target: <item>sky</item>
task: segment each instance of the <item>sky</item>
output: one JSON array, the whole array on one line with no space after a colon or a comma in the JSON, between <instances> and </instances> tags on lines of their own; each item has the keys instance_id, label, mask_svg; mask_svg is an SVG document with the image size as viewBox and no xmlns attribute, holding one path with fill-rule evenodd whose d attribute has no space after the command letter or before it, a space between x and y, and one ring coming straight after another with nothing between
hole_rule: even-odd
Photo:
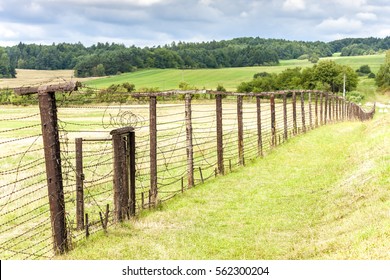
<instances>
[{"instance_id":1,"label":"sky","mask_svg":"<svg viewBox=\"0 0 390 280\"><path fill-rule=\"evenodd\" d=\"M25 43L48 44L65 42L70 43L82 42L86 47L100 42L119 43L128 46L135 45L141 47L162 45L180 41L193 42L226 40L239 37L254 37L309 41L330 41L344 38L359 37L377 37L382 38L390 36L390 0L217 0L61 0L0 0L0 46L12 46L21 42Z\"/></svg>"}]
</instances>

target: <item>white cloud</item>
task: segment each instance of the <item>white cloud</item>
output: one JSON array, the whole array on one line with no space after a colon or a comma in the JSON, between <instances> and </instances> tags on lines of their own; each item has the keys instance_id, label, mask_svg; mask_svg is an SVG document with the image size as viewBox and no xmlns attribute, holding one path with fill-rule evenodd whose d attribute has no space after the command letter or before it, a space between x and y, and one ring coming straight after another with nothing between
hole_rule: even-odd
<instances>
[{"instance_id":1,"label":"white cloud","mask_svg":"<svg viewBox=\"0 0 390 280\"><path fill-rule=\"evenodd\" d=\"M316 27L320 30L324 32L329 32L336 33L340 32L343 33L347 33L360 29L362 26L362 22L358 20L353 19L349 19L345 17L341 17L337 19L329 18L324 20L319 24Z\"/></svg>"},{"instance_id":2,"label":"white cloud","mask_svg":"<svg viewBox=\"0 0 390 280\"><path fill-rule=\"evenodd\" d=\"M101 40L112 42L134 43L143 46L161 45L168 41L202 41L228 39L238 37L253 36L311 41L316 40L330 40L335 38L350 37L389 36L390 16L390 0L318 0L314 1L300 0L185 0L27 0L0 0L0 45L15 41L38 43L69 42L95 43Z\"/></svg>"},{"instance_id":3,"label":"white cloud","mask_svg":"<svg viewBox=\"0 0 390 280\"><path fill-rule=\"evenodd\" d=\"M240 15L240 17L245 18L246 18L250 15L248 13L244 11L245 12L241 12Z\"/></svg>"},{"instance_id":4,"label":"white cloud","mask_svg":"<svg viewBox=\"0 0 390 280\"><path fill-rule=\"evenodd\" d=\"M377 15L373 13L369 13L363 12L362 13L358 13L356 16L358 19L363 20L369 20L373 21L377 20Z\"/></svg>"},{"instance_id":5,"label":"white cloud","mask_svg":"<svg viewBox=\"0 0 390 280\"><path fill-rule=\"evenodd\" d=\"M351 8L361 7L367 3L367 1L365 0L332 0L329 2L332 2L338 6L350 7ZM327 0L326 2L328 2Z\"/></svg>"},{"instance_id":6,"label":"white cloud","mask_svg":"<svg viewBox=\"0 0 390 280\"><path fill-rule=\"evenodd\" d=\"M288 11L295 11L304 10L306 7L304 0L286 0L283 4L283 10Z\"/></svg>"}]
</instances>

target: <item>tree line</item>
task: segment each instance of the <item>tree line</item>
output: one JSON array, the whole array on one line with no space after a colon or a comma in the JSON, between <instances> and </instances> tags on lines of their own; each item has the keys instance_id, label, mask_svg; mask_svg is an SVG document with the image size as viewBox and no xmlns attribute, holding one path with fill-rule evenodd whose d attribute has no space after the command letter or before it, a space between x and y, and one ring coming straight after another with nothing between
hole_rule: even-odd
<instances>
[{"instance_id":1,"label":"tree line","mask_svg":"<svg viewBox=\"0 0 390 280\"><path fill-rule=\"evenodd\" d=\"M343 91L345 76L345 87L348 92L356 89L358 82L358 74L349 66L338 64L332 60L323 60L312 67L305 68L303 69L299 67L287 69L278 74L264 72L255 74L251 82L242 82L237 89L238 92L265 92L281 90L302 89L308 89L313 90L315 89L335 92L339 92Z\"/></svg>"},{"instance_id":2,"label":"tree line","mask_svg":"<svg viewBox=\"0 0 390 280\"><path fill-rule=\"evenodd\" d=\"M375 38L345 39L327 43L319 41L315 42L293 41L278 39L268 39L247 37L228 40L195 43L175 42L163 46L147 47L142 48L134 46L127 47L123 44L105 43L100 43L87 47L80 43L73 44L65 43L46 45L28 44L20 43L15 46L4 48L0 47L0 77L15 77L15 68L26 69L47 70L74 69L76 77L102 76L134 71L138 69L151 68L177 68L186 69L236 67L270 65L277 65L281 59L308 59L313 62L317 62L319 57L327 57L338 51L345 56L368 54L390 49L390 36L383 39Z\"/></svg>"}]
</instances>

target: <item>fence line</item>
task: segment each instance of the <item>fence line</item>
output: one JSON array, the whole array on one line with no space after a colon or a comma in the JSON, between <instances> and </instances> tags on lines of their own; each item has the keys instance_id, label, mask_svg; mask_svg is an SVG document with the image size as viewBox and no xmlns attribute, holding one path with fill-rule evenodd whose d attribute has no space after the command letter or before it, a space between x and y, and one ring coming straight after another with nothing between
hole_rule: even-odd
<instances>
[{"instance_id":1,"label":"fence line","mask_svg":"<svg viewBox=\"0 0 390 280\"><path fill-rule=\"evenodd\" d=\"M105 230L119 220L125 219L170 198L211 178L223 175L257 157L266 155L269 151L296 135L304 133L322 125L341 121L358 120L363 121L372 118L375 111L366 112L354 103L347 102L340 97L329 93L317 91L288 91L268 93L228 93L203 91L199 92L189 91L145 94L132 94L132 98L139 98L140 102L110 106L74 106L73 98L77 100L77 93L60 96L57 106L64 203L65 207L64 215L66 232L62 237L66 240L54 242L56 234L49 217L50 210L45 175L44 148L40 131L37 108L28 108L27 112L10 118L8 113L0 114L0 146L5 153L0 156L0 161L3 168L0 172L0 223L1 227L0 256L5 259L33 259L52 258L56 252L56 244L64 245L63 250L71 249L74 243L97 231ZM134 133L134 140L129 136L118 136L114 142L110 132L129 126ZM128 170L116 184L120 185L116 196L113 189L113 179L119 179L118 170ZM120 203L115 197L122 193L128 198ZM208 95L210 100L197 100L197 94ZM168 97L175 99L174 103L159 100ZM131 161L129 151L136 152ZM133 191L125 188L132 186L136 187ZM118 207L125 209L118 214ZM135 172L134 181L130 177ZM119 156L114 155L115 148ZM122 163L118 166L118 157Z\"/></svg>"}]
</instances>

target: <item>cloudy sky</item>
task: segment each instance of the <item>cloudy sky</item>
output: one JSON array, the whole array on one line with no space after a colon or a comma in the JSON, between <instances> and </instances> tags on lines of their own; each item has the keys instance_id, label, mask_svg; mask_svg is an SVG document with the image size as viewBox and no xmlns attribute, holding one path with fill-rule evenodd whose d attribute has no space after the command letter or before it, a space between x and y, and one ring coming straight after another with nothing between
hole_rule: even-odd
<instances>
[{"instance_id":1,"label":"cloudy sky","mask_svg":"<svg viewBox=\"0 0 390 280\"><path fill-rule=\"evenodd\" d=\"M192 42L228 39L247 36L310 41L320 40L327 41L348 37L382 37L390 36L390 0L192 0L0 0L0 46L16 45L20 42L49 44L63 42L73 43L80 42L87 46L100 42L113 42L141 46L154 46L181 41Z\"/></svg>"}]
</instances>

